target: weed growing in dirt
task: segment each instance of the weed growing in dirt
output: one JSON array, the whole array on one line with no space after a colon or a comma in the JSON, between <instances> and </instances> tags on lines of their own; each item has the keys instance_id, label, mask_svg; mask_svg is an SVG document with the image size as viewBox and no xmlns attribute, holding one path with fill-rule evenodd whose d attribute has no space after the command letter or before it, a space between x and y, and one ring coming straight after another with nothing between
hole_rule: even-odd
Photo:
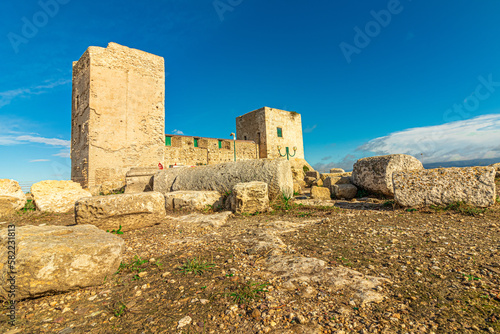
<instances>
[{"instance_id":1,"label":"weed growing in dirt","mask_svg":"<svg viewBox=\"0 0 500 334\"><path fill-rule=\"evenodd\" d=\"M120 226L119 224L119 229L117 230L113 229L111 232L108 230L105 231L111 233L116 234L123 234L125 233L121 230L122 228L121 224Z\"/></svg>"},{"instance_id":2,"label":"weed growing in dirt","mask_svg":"<svg viewBox=\"0 0 500 334\"><path fill-rule=\"evenodd\" d=\"M468 274L462 274L463 276L467 278L468 281L480 280L482 278L476 277L474 275L470 274L466 275Z\"/></svg>"},{"instance_id":3,"label":"weed growing in dirt","mask_svg":"<svg viewBox=\"0 0 500 334\"><path fill-rule=\"evenodd\" d=\"M485 208L478 208L469 204L467 204L464 202L459 201L446 205L448 206L437 206L431 205L430 208L437 211L445 211L452 210L458 213L473 216L486 212L488 210Z\"/></svg>"},{"instance_id":4,"label":"weed growing in dirt","mask_svg":"<svg viewBox=\"0 0 500 334\"><path fill-rule=\"evenodd\" d=\"M262 297L262 294L269 291L265 288L270 284L266 282L264 283L260 283L249 281L248 282L240 284L236 287L236 291L229 293L229 296L232 297L233 301L239 305L243 304L248 303L254 299Z\"/></svg>"},{"instance_id":5,"label":"weed growing in dirt","mask_svg":"<svg viewBox=\"0 0 500 334\"><path fill-rule=\"evenodd\" d=\"M36 210L33 200L27 200L26 204L25 205L21 210L21 211L26 212L30 211L34 211Z\"/></svg>"},{"instance_id":6,"label":"weed growing in dirt","mask_svg":"<svg viewBox=\"0 0 500 334\"><path fill-rule=\"evenodd\" d=\"M120 302L117 308L113 310L115 317L122 317L120 316L124 315L126 309L126 305Z\"/></svg>"},{"instance_id":7,"label":"weed growing in dirt","mask_svg":"<svg viewBox=\"0 0 500 334\"><path fill-rule=\"evenodd\" d=\"M215 267L215 264L211 262L198 258L195 258L188 260L181 266L177 268L182 272L186 274L190 273L194 273L196 275L202 275L205 271L209 271L214 269L212 268Z\"/></svg>"},{"instance_id":8,"label":"weed growing in dirt","mask_svg":"<svg viewBox=\"0 0 500 334\"><path fill-rule=\"evenodd\" d=\"M303 169L304 173L308 172L309 170L309 168L305 165L304 164Z\"/></svg>"},{"instance_id":9,"label":"weed growing in dirt","mask_svg":"<svg viewBox=\"0 0 500 334\"><path fill-rule=\"evenodd\" d=\"M105 194L102 192L99 193L100 196L106 196L118 194L123 194L125 191L125 187L121 187L123 188L112 190L110 193L106 194Z\"/></svg>"},{"instance_id":10,"label":"weed growing in dirt","mask_svg":"<svg viewBox=\"0 0 500 334\"><path fill-rule=\"evenodd\" d=\"M123 269L127 269L131 271L129 272L135 273L133 272L139 273L144 271L145 269L140 267L144 264L148 262L146 259L143 259L137 256L135 256L133 261L129 264L125 263L122 262L119 267L117 272L115 273L120 273Z\"/></svg>"}]
</instances>

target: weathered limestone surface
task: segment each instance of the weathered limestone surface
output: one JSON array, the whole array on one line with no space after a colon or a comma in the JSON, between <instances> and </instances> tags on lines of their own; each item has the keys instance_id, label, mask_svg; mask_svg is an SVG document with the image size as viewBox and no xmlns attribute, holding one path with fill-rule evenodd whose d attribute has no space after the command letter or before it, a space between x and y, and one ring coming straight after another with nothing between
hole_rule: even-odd
<instances>
[{"instance_id":1,"label":"weathered limestone surface","mask_svg":"<svg viewBox=\"0 0 500 334\"><path fill-rule=\"evenodd\" d=\"M394 154L392 155L378 156L359 159L353 166L352 179L353 184L374 193L380 193L387 196L393 196L394 193L392 181L392 176L393 172L409 170L414 170L423 169L422 163L417 159L411 156L402 154Z\"/></svg>"},{"instance_id":2,"label":"weathered limestone surface","mask_svg":"<svg viewBox=\"0 0 500 334\"><path fill-rule=\"evenodd\" d=\"M306 174L307 177L311 177L317 179L321 178L320 177L320 173L317 171L307 171Z\"/></svg>"},{"instance_id":3,"label":"weathered limestone surface","mask_svg":"<svg viewBox=\"0 0 500 334\"><path fill-rule=\"evenodd\" d=\"M125 193L139 193L144 192L153 191L153 182L154 174L159 171L157 167L138 167L136 168L132 168L127 172L126 177L126 184Z\"/></svg>"},{"instance_id":4,"label":"weathered limestone surface","mask_svg":"<svg viewBox=\"0 0 500 334\"><path fill-rule=\"evenodd\" d=\"M345 173L345 171L343 169L339 168L332 168L331 170L330 168L330 173Z\"/></svg>"},{"instance_id":5,"label":"weathered limestone surface","mask_svg":"<svg viewBox=\"0 0 500 334\"><path fill-rule=\"evenodd\" d=\"M224 163L222 164L191 168L173 168L156 173L154 177L154 191L158 191L164 194L174 191L185 190L208 190L217 191L223 194L227 192L229 193L236 184L254 181L260 181L268 184L269 198L271 200L283 193L289 196L293 196L293 180L290 165L287 160L279 159L274 160L266 159L250 160Z\"/></svg>"},{"instance_id":6,"label":"weathered limestone surface","mask_svg":"<svg viewBox=\"0 0 500 334\"><path fill-rule=\"evenodd\" d=\"M344 172L342 173L324 173L320 174L320 178L324 181L327 177L350 177L352 176L352 172Z\"/></svg>"},{"instance_id":7,"label":"weathered limestone surface","mask_svg":"<svg viewBox=\"0 0 500 334\"><path fill-rule=\"evenodd\" d=\"M125 176L130 167L156 167L159 162L163 163L165 142L164 122L165 75L163 58L143 51L112 43L105 48L90 46L77 62L73 62L72 121L71 142L72 180L93 191L106 181L125 181Z\"/></svg>"},{"instance_id":8,"label":"weathered limestone surface","mask_svg":"<svg viewBox=\"0 0 500 334\"><path fill-rule=\"evenodd\" d=\"M281 154L285 154L288 146L290 154L294 154L294 158L304 160L304 154L301 117L299 113L282 110L274 108L264 107L245 114L236 118L236 129L237 139L242 140L251 140L259 144L259 157L272 159L281 158L277 148L279 145L281 148ZM281 134L281 138L278 134L278 128L282 129ZM294 153L293 147L297 147L297 151Z\"/></svg>"},{"instance_id":9,"label":"weathered limestone surface","mask_svg":"<svg viewBox=\"0 0 500 334\"><path fill-rule=\"evenodd\" d=\"M202 210L210 208L214 208L223 207L223 196L219 192L215 191L175 191L173 192L165 193L165 206L167 210Z\"/></svg>"},{"instance_id":10,"label":"weathered limestone surface","mask_svg":"<svg viewBox=\"0 0 500 334\"><path fill-rule=\"evenodd\" d=\"M334 184L332 187L332 193L336 199L345 199L349 200L354 198L356 195L358 190L357 187L351 184Z\"/></svg>"},{"instance_id":11,"label":"weathered limestone surface","mask_svg":"<svg viewBox=\"0 0 500 334\"><path fill-rule=\"evenodd\" d=\"M414 207L432 205L445 205L460 201L479 207L487 207L495 204L496 191L495 184L495 176L496 170L492 167L468 167L466 168L443 168L424 170L412 170L396 172L393 174L394 194L395 201L400 205Z\"/></svg>"},{"instance_id":12,"label":"weathered limestone surface","mask_svg":"<svg viewBox=\"0 0 500 334\"><path fill-rule=\"evenodd\" d=\"M331 198L331 193L329 188L325 187L323 187L313 186L311 189L311 198L313 199L326 200L330 200Z\"/></svg>"},{"instance_id":13,"label":"weathered limestone surface","mask_svg":"<svg viewBox=\"0 0 500 334\"><path fill-rule=\"evenodd\" d=\"M490 167L494 167L496 170L496 176L494 177L499 178L500 178L500 163L494 163L496 164L491 164Z\"/></svg>"},{"instance_id":14,"label":"weathered limestone surface","mask_svg":"<svg viewBox=\"0 0 500 334\"><path fill-rule=\"evenodd\" d=\"M298 183L294 182L293 184L294 190L293 188L294 194L294 195L297 194L302 194L303 192L301 185Z\"/></svg>"},{"instance_id":15,"label":"weathered limestone surface","mask_svg":"<svg viewBox=\"0 0 500 334\"><path fill-rule=\"evenodd\" d=\"M36 209L45 212L64 213L73 210L76 201L82 198L92 196L90 192L83 189L78 183L71 181L42 181L31 185L31 193L33 197Z\"/></svg>"},{"instance_id":16,"label":"weathered limestone surface","mask_svg":"<svg viewBox=\"0 0 500 334\"><path fill-rule=\"evenodd\" d=\"M352 180L352 178L348 176L329 176L325 178L323 182L323 186L327 188L331 191L332 194L334 194L334 187L335 185L346 184L351 184ZM340 175L342 174L337 174Z\"/></svg>"},{"instance_id":17,"label":"weathered limestone surface","mask_svg":"<svg viewBox=\"0 0 500 334\"><path fill-rule=\"evenodd\" d=\"M8 215L14 212L14 211L22 209L25 205L27 200L26 196L19 185L17 181L12 180L8 179L0 179L0 217Z\"/></svg>"},{"instance_id":18,"label":"weathered limestone surface","mask_svg":"<svg viewBox=\"0 0 500 334\"><path fill-rule=\"evenodd\" d=\"M231 208L234 212L241 213L247 213L252 214L258 212L264 212L268 211L269 207L268 185L264 182L255 181L251 182L245 183L240 183L234 186L230 198Z\"/></svg>"},{"instance_id":19,"label":"weathered limestone surface","mask_svg":"<svg viewBox=\"0 0 500 334\"><path fill-rule=\"evenodd\" d=\"M95 187L89 192L91 192L93 196L103 195L107 195L119 192L122 193L126 185L124 181L105 181L99 186L101 187Z\"/></svg>"},{"instance_id":20,"label":"weathered limestone surface","mask_svg":"<svg viewBox=\"0 0 500 334\"><path fill-rule=\"evenodd\" d=\"M126 194L122 194L85 198L78 200L75 204L75 219L77 224L92 224L103 230L118 230L121 224L121 231L128 231L151 226L156 224L165 217L165 198L162 193L154 192L145 192L147 193Z\"/></svg>"},{"instance_id":21,"label":"weathered limestone surface","mask_svg":"<svg viewBox=\"0 0 500 334\"><path fill-rule=\"evenodd\" d=\"M16 295L15 300L38 297L43 295L63 292L102 284L107 275L108 279L117 269L121 261L124 242L120 237L103 231L91 225L84 225L80 226L24 226L16 228L16 260L15 264L16 278ZM7 299L10 288L8 278L10 269L8 263L7 228L0 229L0 295L3 299Z\"/></svg>"}]
</instances>

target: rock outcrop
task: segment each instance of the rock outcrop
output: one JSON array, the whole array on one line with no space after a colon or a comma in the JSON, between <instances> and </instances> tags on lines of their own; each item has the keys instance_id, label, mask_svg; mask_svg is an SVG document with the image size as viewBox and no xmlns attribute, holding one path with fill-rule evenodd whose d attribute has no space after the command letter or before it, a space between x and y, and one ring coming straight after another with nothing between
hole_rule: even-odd
<instances>
[{"instance_id":1,"label":"rock outcrop","mask_svg":"<svg viewBox=\"0 0 500 334\"><path fill-rule=\"evenodd\" d=\"M269 208L268 184L264 182L254 181L255 182L241 183L234 186L230 197L231 208L234 212L241 213L247 213L251 214L259 212L266 212Z\"/></svg>"},{"instance_id":2,"label":"rock outcrop","mask_svg":"<svg viewBox=\"0 0 500 334\"><path fill-rule=\"evenodd\" d=\"M206 190L217 191L222 194L229 193L236 184L255 181L260 181L268 184L269 197L270 201L283 193L289 196L293 196L293 179L290 164L288 160L280 159L259 159L257 160L248 160L218 164L192 168L177 168L164 170L155 174L154 179L154 191L158 191L164 194L174 191L185 190Z\"/></svg>"},{"instance_id":3,"label":"rock outcrop","mask_svg":"<svg viewBox=\"0 0 500 334\"><path fill-rule=\"evenodd\" d=\"M71 181L42 181L31 185L31 193L33 197L36 208L41 211L44 212L65 213L74 209L75 202L80 199L86 197L90 197L93 195L88 191L83 189L78 183Z\"/></svg>"},{"instance_id":4,"label":"rock outcrop","mask_svg":"<svg viewBox=\"0 0 500 334\"><path fill-rule=\"evenodd\" d=\"M392 197L394 193L392 181L392 174L399 171L423 169L422 163L417 159L411 156L403 154L394 154L392 155L378 156L359 159L353 166L352 179L353 184L359 187L374 193L377 193Z\"/></svg>"},{"instance_id":5,"label":"rock outcrop","mask_svg":"<svg viewBox=\"0 0 500 334\"><path fill-rule=\"evenodd\" d=\"M165 205L167 210L198 210L198 211L210 209L215 209L220 208L224 206L223 197L219 192L215 191L174 191L176 192L165 193Z\"/></svg>"},{"instance_id":6,"label":"rock outcrop","mask_svg":"<svg viewBox=\"0 0 500 334\"><path fill-rule=\"evenodd\" d=\"M500 178L500 163L494 163L496 164L492 164L488 167L494 167L496 171L496 176L494 177L499 178Z\"/></svg>"},{"instance_id":7,"label":"rock outcrop","mask_svg":"<svg viewBox=\"0 0 500 334\"><path fill-rule=\"evenodd\" d=\"M335 199L345 199L349 200L355 198L358 190L357 187L351 184L334 184L331 189L332 189L332 193Z\"/></svg>"},{"instance_id":8,"label":"rock outcrop","mask_svg":"<svg viewBox=\"0 0 500 334\"><path fill-rule=\"evenodd\" d=\"M154 192L145 192L147 193L126 194L122 194L84 198L78 200L75 204L75 219L77 224L92 224L103 230L119 230L121 225L121 231L128 231L151 226L159 223L159 221L165 217L165 198L162 193Z\"/></svg>"},{"instance_id":9,"label":"rock outcrop","mask_svg":"<svg viewBox=\"0 0 500 334\"><path fill-rule=\"evenodd\" d=\"M480 207L487 207L494 204L496 195L495 180L495 169L491 167L468 167L466 168L443 168L424 170L412 170L396 172L393 174L394 194L395 202L402 206L415 207L433 205L446 205L458 202L462 202Z\"/></svg>"},{"instance_id":10,"label":"rock outcrop","mask_svg":"<svg viewBox=\"0 0 500 334\"><path fill-rule=\"evenodd\" d=\"M15 300L30 298L103 284L105 278L110 277L118 268L121 261L124 242L120 237L103 231L91 225L84 225L80 226L24 226L16 228ZM0 296L4 299L8 299L11 284L9 273L11 269L8 264L8 230L5 228L0 231Z\"/></svg>"},{"instance_id":11,"label":"rock outcrop","mask_svg":"<svg viewBox=\"0 0 500 334\"><path fill-rule=\"evenodd\" d=\"M25 205L27 200L26 196L19 185L17 181L12 180L8 179L0 179L0 217L9 215L18 210L22 209Z\"/></svg>"}]
</instances>

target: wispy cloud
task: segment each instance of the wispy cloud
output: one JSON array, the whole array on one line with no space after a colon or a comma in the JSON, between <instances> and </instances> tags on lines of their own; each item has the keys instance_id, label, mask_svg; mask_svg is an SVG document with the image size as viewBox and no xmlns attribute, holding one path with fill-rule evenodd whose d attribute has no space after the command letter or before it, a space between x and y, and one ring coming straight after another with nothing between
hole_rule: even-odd
<instances>
[{"instance_id":1,"label":"wispy cloud","mask_svg":"<svg viewBox=\"0 0 500 334\"><path fill-rule=\"evenodd\" d=\"M34 86L29 87L21 88L0 92L0 108L10 104L13 99L18 98L27 97L33 95L37 95L45 93L49 91L49 90L58 86L65 85L71 83L71 80L65 79L61 79L56 81L50 82L46 82L42 84Z\"/></svg>"},{"instance_id":2,"label":"wispy cloud","mask_svg":"<svg viewBox=\"0 0 500 334\"><path fill-rule=\"evenodd\" d=\"M28 161L31 163L38 162L47 162L51 160L48 159L34 159L36 160L32 160Z\"/></svg>"},{"instance_id":3,"label":"wispy cloud","mask_svg":"<svg viewBox=\"0 0 500 334\"><path fill-rule=\"evenodd\" d=\"M353 165L358 159L357 157L351 154L347 154L346 156L339 161L335 162L325 163L317 163L312 166L315 170L322 172L329 172L330 169L335 168L341 168L347 171L352 170ZM323 161L328 160L332 158L333 157L329 156L321 159Z\"/></svg>"},{"instance_id":4,"label":"wispy cloud","mask_svg":"<svg viewBox=\"0 0 500 334\"><path fill-rule=\"evenodd\" d=\"M317 128L317 124L314 125L306 127L303 131L305 133L311 133Z\"/></svg>"},{"instance_id":5,"label":"wispy cloud","mask_svg":"<svg viewBox=\"0 0 500 334\"><path fill-rule=\"evenodd\" d=\"M6 146L23 144L32 143L41 143L52 146L70 147L70 140L64 140L56 138L49 138L33 136L29 135L15 136L4 136L0 135L0 146Z\"/></svg>"},{"instance_id":6,"label":"wispy cloud","mask_svg":"<svg viewBox=\"0 0 500 334\"><path fill-rule=\"evenodd\" d=\"M172 131L172 134L184 135L183 131L175 129Z\"/></svg>"},{"instance_id":7,"label":"wispy cloud","mask_svg":"<svg viewBox=\"0 0 500 334\"><path fill-rule=\"evenodd\" d=\"M376 154L391 154L400 153L409 154L421 158L424 163L495 158L500 156L500 113L475 117L471 119L452 122L436 126L414 128L392 133L386 136L374 139L357 148L358 151L372 152Z\"/></svg>"},{"instance_id":8,"label":"wispy cloud","mask_svg":"<svg viewBox=\"0 0 500 334\"><path fill-rule=\"evenodd\" d=\"M61 150L59 153L52 155L55 156L66 158L70 158L70 149L63 149L65 150Z\"/></svg>"}]
</instances>

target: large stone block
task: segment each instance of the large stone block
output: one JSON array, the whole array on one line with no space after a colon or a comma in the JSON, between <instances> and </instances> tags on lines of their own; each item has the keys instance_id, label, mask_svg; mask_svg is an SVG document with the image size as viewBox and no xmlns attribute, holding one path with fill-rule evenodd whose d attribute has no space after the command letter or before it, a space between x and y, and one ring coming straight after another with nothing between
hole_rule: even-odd
<instances>
[{"instance_id":1,"label":"large stone block","mask_svg":"<svg viewBox=\"0 0 500 334\"><path fill-rule=\"evenodd\" d=\"M31 185L31 193L33 197L36 208L43 212L64 213L73 210L76 201L82 198L92 196L90 192L83 189L78 183L71 181L42 181Z\"/></svg>"},{"instance_id":2,"label":"large stone block","mask_svg":"<svg viewBox=\"0 0 500 334\"><path fill-rule=\"evenodd\" d=\"M374 193L379 193L388 196L393 196L394 193L392 181L392 176L393 172L411 170L423 169L422 163L417 159L411 156L403 154L394 154L392 155L378 156L359 159L353 166L352 179L353 184L359 187Z\"/></svg>"},{"instance_id":3,"label":"large stone block","mask_svg":"<svg viewBox=\"0 0 500 334\"><path fill-rule=\"evenodd\" d=\"M268 184L264 182L254 181L255 182L241 183L234 186L230 197L231 208L234 212L241 213L247 213L252 214L258 212L266 212L269 208Z\"/></svg>"},{"instance_id":4,"label":"large stone block","mask_svg":"<svg viewBox=\"0 0 500 334\"><path fill-rule=\"evenodd\" d=\"M330 168L330 173L344 173L345 171L343 169L339 168L332 168L331 170Z\"/></svg>"},{"instance_id":5,"label":"large stone block","mask_svg":"<svg viewBox=\"0 0 500 334\"><path fill-rule=\"evenodd\" d=\"M352 172L344 172L342 173L324 173L320 174L320 178L324 181L327 177L350 177L352 176Z\"/></svg>"},{"instance_id":6,"label":"large stone block","mask_svg":"<svg viewBox=\"0 0 500 334\"><path fill-rule=\"evenodd\" d=\"M334 184L332 187L332 193L335 198L340 199L345 199L349 200L355 198L358 190L357 187L351 184Z\"/></svg>"},{"instance_id":7,"label":"large stone block","mask_svg":"<svg viewBox=\"0 0 500 334\"><path fill-rule=\"evenodd\" d=\"M268 184L269 198L271 200L284 193L288 196L293 196L293 181L291 169L289 162L284 159L278 159L274 160L266 159L261 159L257 160L248 160L191 168L174 168L161 171L155 174L154 179L154 190L159 191L165 194L169 192L183 190L206 190L217 191L222 194L229 193L236 184L255 181L260 181Z\"/></svg>"},{"instance_id":8,"label":"large stone block","mask_svg":"<svg viewBox=\"0 0 500 334\"><path fill-rule=\"evenodd\" d=\"M16 211L22 209L25 205L27 200L26 196L19 185L17 181L12 180L8 179L0 179L0 217L9 215Z\"/></svg>"},{"instance_id":9,"label":"large stone block","mask_svg":"<svg viewBox=\"0 0 500 334\"><path fill-rule=\"evenodd\" d=\"M144 192L153 191L153 179L156 172L158 172L158 167L140 167L138 168L132 168L127 172L126 177L126 184L125 193L139 193Z\"/></svg>"},{"instance_id":10,"label":"large stone block","mask_svg":"<svg viewBox=\"0 0 500 334\"><path fill-rule=\"evenodd\" d=\"M148 193L122 194L85 198L78 200L75 204L75 219L77 224L92 224L103 230L118 230L120 226L122 231L128 231L151 226L160 222L165 216L165 198L162 193L154 192L146 192Z\"/></svg>"},{"instance_id":11,"label":"large stone block","mask_svg":"<svg viewBox=\"0 0 500 334\"><path fill-rule=\"evenodd\" d=\"M311 198L313 199L326 200L330 200L331 198L331 193L329 188L325 187L321 187L313 186L311 189Z\"/></svg>"},{"instance_id":12,"label":"large stone block","mask_svg":"<svg viewBox=\"0 0 500 334\"><path fill-rule=\"evenodd\" d=\"M335 185L346 184L351 184L352 180L350 176L329 176L324 179L323 186L327 188L331 191L332 194L334 194L334 187ZM337 174L340 175L342 174Z\"/></svg>"},{"instance_id":13,"label":"large stone block","mask_svg":"<svg viewBox=\"0 0 500 334\"><path fill-rule=\"evenodd\" d=\"M19 300L94 286L101 285L106 277L110 278L117 270L121 261L124 242L120 237L100 230L94 226L88 225L80 226L25 226L16 228L15 295L15 300ZM3 227L0 231L0 296L4 299L10 300L9 295L10 288L9 273L11 269L8 262L8 229Z\"/></svg>"},{"instance_id":14,"label":"large stone block","mask_svg":"<svg viewBox=\"0 0 500 334\"><path fill-rule=\"evenodd\" d=\"M223 196L219 192L215 191L174 191L176 192L165 193L165 205L167 210L202 210L211 208L216 209L224 206L223 200Z\"/></svg>"},{"instance_id":15,"label":"large stone block","mask_svg":"<svg viewBox=\"0 0 500 334\"><path fill-rule=\"evenodd\" d=\"M496 164L491 164L490 167L494 167L496 171L496 176L494 177L499 178L500 178L500 163L494 163Z\"/></svg>"},{"instance_id":16,"label":"large stone block","mask_svg":"<svg viewBox=\"0 0 500 334\"><path fill-rule=\"evenodd\" d=\"M431 205L445 205L457 202L463 202L480 207L487 207L494 204L496 195L495 180L495 169L491 167L468 167L466 168L443 168L424 170L412 170L396 172L393 174L394 196L396 203L403 206L415 207Z\"/></svg>"},{"instance_id":17,"label":"large stone block","mask_svg":"<svg viewBox=\"0 0 500 334\"><path fill-rule=\"evenodd\" d=\"M306 174L307 177L311 177L317 179L321 178L320 177L320 173L317 171L307 171Z\"/></svg>"}]
</instances>

